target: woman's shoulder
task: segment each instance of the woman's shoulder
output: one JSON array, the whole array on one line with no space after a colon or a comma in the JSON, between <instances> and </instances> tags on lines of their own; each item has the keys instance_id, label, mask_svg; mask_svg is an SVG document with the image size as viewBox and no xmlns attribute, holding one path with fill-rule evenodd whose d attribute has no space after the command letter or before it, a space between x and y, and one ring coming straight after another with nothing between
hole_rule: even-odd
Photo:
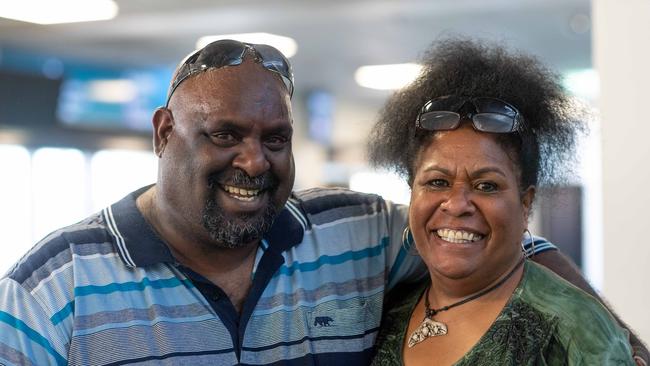
<instances>
[{"instance_id":1,"label":"woman's shoulder","mask_svg":"<svg viewBox=\"0 0 650 366\"><path fill-rule=\"evenodd\" d=\"M596 316L601 317L608 322L613 319L611 315L604 306L593 297L560 277L548 269L529 260L526 265L525 279L522 283L521 296L528 303L537 309L547 314L557 316L568 322L584 320L584 317L591 317Z\"/></svg>"},{"instance_id":2,"label":"woman's shoulder","mask_svg":"<svg viewBox=\"0 0 650 366\"><path fill-rule=\"evenodd\" d=\"M620 359L620 364L627 364L628 359L633 365L627 331L620 327L608 310L595 298L571 284L544 267L533 262L528 262L526 268L525 279L522 283L520 295L521 299L540 312L556 319L556 327L554 336L566 349L569 357L579 357L585 360L609 360L614 361Z\"/></svg>"}]
</instances>

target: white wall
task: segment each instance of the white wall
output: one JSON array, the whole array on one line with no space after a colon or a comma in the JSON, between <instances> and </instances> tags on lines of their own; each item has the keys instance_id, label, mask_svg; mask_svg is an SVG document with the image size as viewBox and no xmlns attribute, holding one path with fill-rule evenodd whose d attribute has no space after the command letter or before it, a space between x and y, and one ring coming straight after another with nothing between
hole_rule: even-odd
<instances>
[{"instance_id":1,"label":"white wall","mask_svg":"<svg viewBox=\"0 0 650 366\"><path fill-rule=\"evenodd\" d=\"M603 191L604 294L619 314L646 342L650 341L650 241L648 237L650 202L650 74L650 0L594 0L592 4L593 18L593 48L594 64L600 75L601 94L598 103L601 113L602 133Z\"/></svg>"}]
</instances>

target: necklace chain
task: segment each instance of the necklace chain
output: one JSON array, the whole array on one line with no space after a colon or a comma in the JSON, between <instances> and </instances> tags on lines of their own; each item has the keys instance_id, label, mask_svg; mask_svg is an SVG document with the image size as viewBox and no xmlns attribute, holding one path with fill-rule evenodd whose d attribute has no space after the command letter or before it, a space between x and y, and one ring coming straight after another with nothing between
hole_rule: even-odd
<instances>
[{"instance_id":1,"label":"necklace chain","mask_svg":"<svg viewBox=\"0 0 650 366\"><path fill-rule=\"evenodd\" d=\"M492 286L477 293L464 299L452 304L444 306L440 308L436 309L431 309L429 301L429 293L431 286L426 289L425 298L425 317L430 319L434 316L440 312L446 311L450 309L461 305L485 295L499 287L505 283L516 271L524 262L525 258L522 258L514 268L504 277L498 282Z\"/></svg>"}]
</instances>

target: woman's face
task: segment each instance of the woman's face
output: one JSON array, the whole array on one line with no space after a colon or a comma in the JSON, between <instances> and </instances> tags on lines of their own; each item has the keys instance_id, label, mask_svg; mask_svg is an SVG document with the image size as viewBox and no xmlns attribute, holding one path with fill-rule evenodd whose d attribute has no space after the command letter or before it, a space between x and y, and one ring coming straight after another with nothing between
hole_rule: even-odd
<instances>
[{"instance_id":1,"label":"woman's face","mask_svg":"<svg viewBox=\"0 0 650 366\"><path fill-rule=\"evenodd\" d=\"M409 218L410 226L419 253L427 265L432 276L454 279L472 278L490 282L509 269L521 256L521 239L527 224L527 215L535 190L531 187L522 194L518 182L519 173L512 160L491 134L475 131L468 123L455 130L440 132L433 136L428 145L423 147L416 160L415 173L412 189Z\"/></svg>"}]
</instances>

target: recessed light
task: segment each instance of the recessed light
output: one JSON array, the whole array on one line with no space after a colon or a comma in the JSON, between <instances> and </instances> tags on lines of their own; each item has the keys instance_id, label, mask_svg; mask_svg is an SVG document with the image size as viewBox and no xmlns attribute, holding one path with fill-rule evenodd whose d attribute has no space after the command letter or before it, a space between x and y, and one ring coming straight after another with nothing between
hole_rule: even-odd
<instances>
[{"instance_id":1,"label":"recessed light","mask_svg":"<svg viewBox=\"0 0 650 366\"><path fill-rule=\"evenodd\" d=\"M392 90L401 88L412 82L420 73L422 66L414 63L407 63L403 64L371 65L359 67L355 73L355 81L361 86L368 88L382 90Z\"/></svg>"},{"instance_id":2,"label":"recessed light","mask_svg":"<svg viewBox=\"0 0 650 366\"><path fill-rule=\"evenodd\" d=\"M118 14L118 5L112 0L6 0L0 0L0 17L44 25L92 21L113 19Z\"/></svg>"}]
</instances>

